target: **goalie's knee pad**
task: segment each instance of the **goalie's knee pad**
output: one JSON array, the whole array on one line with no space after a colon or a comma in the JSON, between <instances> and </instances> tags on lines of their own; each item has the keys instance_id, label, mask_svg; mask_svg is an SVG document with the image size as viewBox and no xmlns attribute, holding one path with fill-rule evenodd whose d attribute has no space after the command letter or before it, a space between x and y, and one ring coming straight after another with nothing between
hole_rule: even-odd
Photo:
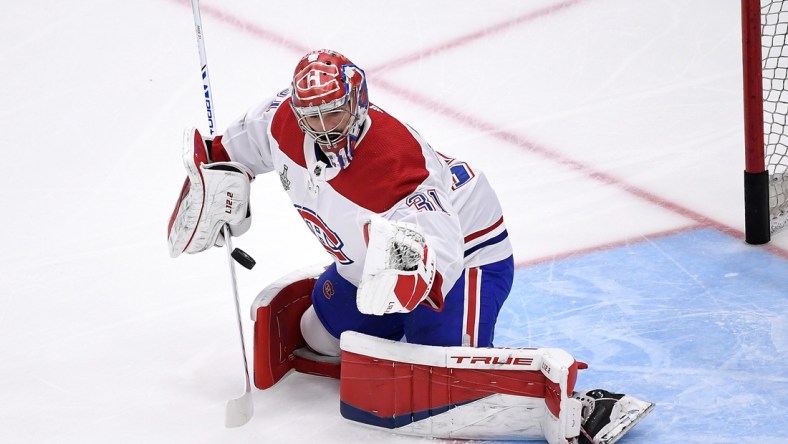
<instances>
[{"instance_id":1,"label":"goalie's knee pad","mask_svg":"<svg viewBox=\"0 0 788 444\"><path fill-rule=\"evenodd\" d=\"M339 357L341 353L340 345L340 341L329 333L318 318L313 306L310 306L302 316L300 323L301 332L307 345L316 352L326 356L332 356Z\"/></svg>"}]
</instances>

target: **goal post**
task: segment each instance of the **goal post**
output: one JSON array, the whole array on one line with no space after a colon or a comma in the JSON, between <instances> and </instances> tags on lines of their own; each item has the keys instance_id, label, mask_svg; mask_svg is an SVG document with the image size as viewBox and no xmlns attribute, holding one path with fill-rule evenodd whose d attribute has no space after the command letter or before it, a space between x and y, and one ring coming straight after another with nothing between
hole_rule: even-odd
<instances>
[{"instance_id":1,"label":"goal post","mask_svg":"<svg viewBox=\"0 0 788 444\"><path fill-rule=\"evenodd\" d=\"M763 110L761 28L760 0L742 0L742 44L744 108L745 163L744 180L745 202L745 241L752 244L762 244L770 241L770 234L768 204L768 172L765 168Z\"/></svg>"},{"instance_id":2,"label":"goal post","mask_svg":"<svg viewBox=\"0 0 788 444\"><path fill-rule=\"evenodd\" d=\"M788 1L778 0L741 0L744 110L745 158L744 187L745 195L745 241L752 244L761 244L769 242L771 235L788 225L788 99L788 18Z\"/></svg>"}]
</instances>

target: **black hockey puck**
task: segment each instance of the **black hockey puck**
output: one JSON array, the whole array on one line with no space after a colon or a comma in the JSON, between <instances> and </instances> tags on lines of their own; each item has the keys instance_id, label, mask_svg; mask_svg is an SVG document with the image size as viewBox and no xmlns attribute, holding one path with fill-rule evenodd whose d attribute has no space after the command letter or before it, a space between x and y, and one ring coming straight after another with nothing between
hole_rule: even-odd
<instances>
[{"instance_id":1,"label":"black hockey puck","mask_svg":"<svg viewBox=\"0 0 788 444\"><path fill-rule=\"evenodd\" d=\"M247 269L251 270L256 264L255 260L249 255L245 252L239 248L236 248L232 251L231 255L234 260Z\"/></svg>"}]
</instances>

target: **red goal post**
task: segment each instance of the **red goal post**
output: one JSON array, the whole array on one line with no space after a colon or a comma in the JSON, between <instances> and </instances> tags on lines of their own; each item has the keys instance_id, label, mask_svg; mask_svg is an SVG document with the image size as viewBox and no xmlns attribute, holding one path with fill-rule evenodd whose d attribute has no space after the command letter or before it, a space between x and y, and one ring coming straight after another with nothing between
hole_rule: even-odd
<instances>
[{"instance_id":1,"label":"red goal post","mask_svg":"<svg viewBox=\"0 0 788 444\"><path fill-rule=\"evenodd\" d=\"M752 244L762 244L768 242L772 234L788 225L788 1L776 0L742 0L742 45L743 67L745 155L745 240Z\"/></svg>"}]
</instances>

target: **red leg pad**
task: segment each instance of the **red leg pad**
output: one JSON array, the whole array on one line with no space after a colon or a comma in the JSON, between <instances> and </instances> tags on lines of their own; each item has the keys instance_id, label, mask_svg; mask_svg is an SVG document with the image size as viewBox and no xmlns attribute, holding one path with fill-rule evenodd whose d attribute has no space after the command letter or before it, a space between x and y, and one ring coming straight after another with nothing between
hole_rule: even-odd
<instances>
[{"instance_id":1,"label":"red leg pad","mask_svg":"<svg viewBox=\"0 0 788 444\"><path fill-rule=\"evenodd\" d=\"M577 436L581 409L580 402L572 399L578 368L587 367L562 350L554 349L445 347L410 344L376 338L354 332L344 332L341 341L342 354L340 392L340 411L344 418L370 425L397 430L401 433L445 438L482 439L532 439L548 437L550 442L568 442L565 438Z\"/></svg>"},{"instance_id":2,"label":"red leg pad","mask_svg":"<svg viewBox=\"0 0 788 444\"><path fill-rule=\"evenodd\" d=\"M282 378L294 365L296 358L293 353L297 349L306 345L300 331L300 321L301 317L311 304L311 293L316 279L302 279L291 284L284 288L272 299L265 305L257 307L254 331L254 385L260 389L266 389L272 386Z\"/></svg>"}]
</instances>

